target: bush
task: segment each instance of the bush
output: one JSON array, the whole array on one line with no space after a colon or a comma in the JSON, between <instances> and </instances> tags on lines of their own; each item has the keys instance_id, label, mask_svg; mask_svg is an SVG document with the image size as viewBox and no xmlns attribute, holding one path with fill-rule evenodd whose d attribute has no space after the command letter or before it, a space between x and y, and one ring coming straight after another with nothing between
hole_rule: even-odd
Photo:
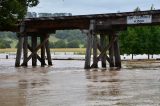
<instances>
[{"instance_id":1,"label":"bush","mask_svg":"<svg viewBox=\"0 0 160 106\"><path fill-rule=\"evenodd\" d=\"M0 48L11 48L11 44L10 46L11 42L11 41L0 40Z\"/></svg>"},{"instance_id":2,"label":"bush","mask_svg":"<svg viewBox=\"0 0 160 106\"><path fill-rule=\"evenodd\" d=\"M68 48L79 48L80 43L78 42L80 41L75 40L74 41L70 41L67 45Z\"/></svg>"},{"instance_id":3,"label":"bush","mask_svg":"<svg viewBox=\"0 0 160 106\"><path fill-rule=\"evenodd\" d=\"M54 46L56 48L66 48L67 47L65 42L66 41L60 40L56 42L55 41Z\"/></svg>"}]
</instances>

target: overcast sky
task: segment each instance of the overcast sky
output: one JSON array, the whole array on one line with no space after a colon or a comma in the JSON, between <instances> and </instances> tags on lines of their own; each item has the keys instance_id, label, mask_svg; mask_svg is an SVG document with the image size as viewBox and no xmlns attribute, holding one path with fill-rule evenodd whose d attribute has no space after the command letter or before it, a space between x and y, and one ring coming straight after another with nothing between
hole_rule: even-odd
<instances>
[{"instance_id":1,"label":"overcast sky","mask_svg":"<svg viewBox=\"0 0 160 106\"><path fill-rule=\"evenodd\" d=\"M150 9L151 5L153 4L156 9L160 9L160 0L39 0L40 2L38 6L31 8L29 8L29 11L34 12L38 12L38 13L42 12L53 13L71 13L74 15L91 14L112 13L117 12L119 11L122 12L133 11L137 6L140 7L141 10L146 10Z\"/></svg>"}]
</instances>

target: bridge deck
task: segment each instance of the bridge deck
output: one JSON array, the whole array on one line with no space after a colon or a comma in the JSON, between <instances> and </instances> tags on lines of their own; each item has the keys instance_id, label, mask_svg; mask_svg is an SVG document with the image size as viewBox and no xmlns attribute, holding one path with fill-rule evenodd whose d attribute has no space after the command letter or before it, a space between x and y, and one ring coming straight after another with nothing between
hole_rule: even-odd
<instances>
[{"instance_id":1,"label":"bridge deck","mask_svg":"<svg viewBox=\"0 0 160 106\"><path fill-rule=\"evenodd\" d=\"M52 65L51 54L50 55L49 42L49 34L50 32L54 32L55 30L74 29L86 29L87 40L87 44L85 60L85 64L84 68L88 69L89 68L97 68L98 66L98 61L102 61L102 67L106 67L106 59L111 67L116 67L121 68L121 62L117 31L124 30L125 30L127 26L134 25L155 25L160 24L160 10L153 10L151 11L127 12L121 13L100 14L90 15L69 16L57 17L48 17L34 18L30 18L26 19L22 22L19 21L18 25L12 28L6 28L0 29L0 31L9 31L20 32L18 37L19 41L17 50L17 54L15 66L19 67L20 66L27 66L29 60L32 59L32 66L36 66L37 64L37 60L41 61L41 66L45 66L46 65L45 60L45 49L48 61L48 65ZM22 48L23 50L23 62L24 63L20 64L22 52ZM92 48L93 50L93 62L91 66L91 60ZM31 36L31 45L29 45L28 40L28 36ZM41 56L39 56L37 52L40 48L41 50ZM38 46L37 41L38 37L40 37L40 43ZM28 51L29 49L32 53L28 56ZM98 38L96 33L100 34L100 39ZM98 49L100 52L100 54L97 53ZM107 35L107 40L106 38L104 35ZM108 50L109 55L108 57L107 52ZM108 40L109 42L106 41Z\"/></svg>"},{"instance_id":2,"label":"bridge deck","mask_svg":"<svg viewBox=\"0 0 160 106\"><path fill-rule=\"evenodd\" d=\"M152 25L159 24L160 22L160 10L151 10L153 11L148 11L130 12L117 13L101 14L86 15L70 16L52 17L30 18L26 19L25 20L26 32L37 32L44 31L49 32L54 30L65 29L88 29L90 24L90 20L96 20L96 26L97 30L105 30L109 28L111 26L127 26L127 17L130 16L137 16L148 15L152 15L152 22L150 23L139 23L139 25L145 25L147 24ZM18 26L13 28L8 28L0 29L2 31L12 31L19 32L19 28ZM131 23L130 25L132 25Z\"/></svg>"}]
</instances>

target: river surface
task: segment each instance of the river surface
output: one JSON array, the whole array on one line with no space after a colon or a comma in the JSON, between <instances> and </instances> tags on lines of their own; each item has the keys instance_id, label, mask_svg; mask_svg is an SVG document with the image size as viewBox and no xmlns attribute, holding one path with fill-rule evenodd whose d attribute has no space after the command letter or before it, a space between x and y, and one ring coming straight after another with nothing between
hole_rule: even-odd
<instances>
[{"instance_id":1,"label":"river surface","mask_svg":"<svg viewBox=\"0 0 160 106\"><path fill-rule=\"evenodd\" d=\"M34 68L30 66L26 68L23 67L17 68L14 67L14 59L10 59L6 60L1 58L0 63L0 106L160 106L160 63L158 62L152 64L150 63L142 63L143 68L139 63L131 66L126 62L123 63L123 67L121 70L117 71L113 69L99 69L85 70L83 69L84 61L73 60L73 61L64 60L58 61L60 60L54 60L53 63L54 65L50 67L40 67L38 66Z\"/></svg>"}]
</instances>

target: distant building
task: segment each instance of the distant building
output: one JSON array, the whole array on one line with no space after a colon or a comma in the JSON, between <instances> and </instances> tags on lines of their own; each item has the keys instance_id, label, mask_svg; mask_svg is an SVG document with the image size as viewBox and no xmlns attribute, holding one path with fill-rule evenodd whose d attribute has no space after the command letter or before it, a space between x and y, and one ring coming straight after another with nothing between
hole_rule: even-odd
<instances>
[{"instance_id":1,"label":"distant building","mask_svg":"<svg viewBox=\"0 0 160 106\"><path fill-rule=\"evenodd\" d=\"M52 13L54 14L50 13L38 13L38 14L35 12L27 12L26 16L24 17L26 18L30 18L43 17L53 17L66 16L72 16L72 14L70 13Z\"/></svg>"},{"instance_id":2,"label":"distant building","mask_svg":"<svg viewBox=\"0 0 160 106\"><path fill-rule=\"evenodd\" d=\"M53 17L66 16L72 16L72 14L70 13L52 13L54 14L50 13L40 13L39 12L38 17Z\"/></svg>"},{"instance_id":3,"label":"distant building","mask_svg":"<svg viewBox=\"0 0 160 106\"><path fill-rule=\"evenodd\" d=\"M52 13L38 13L38 17L52 17Z\"/></svg>"},{"instance_id":4,"label":"distant building","mask_svg":"<svg viewBox=\"0 0 160 106\"><path fill-rule=\"evenodd\" d=\"M70 13L54 13L53 15L52 13L53 17L62 16L72 16L72 14Z\"/></svg>"},{"instance_id":5,"label":"distant building","mask_svg":"<svg viewBox=\"0 0 160 106\"><path fill-rule=\"evenodd\" d=\"M27 18L36 18L37 17L37 13L35 12L27 12L26 16L24 17Z\"/></svg>"}]
</instances>

